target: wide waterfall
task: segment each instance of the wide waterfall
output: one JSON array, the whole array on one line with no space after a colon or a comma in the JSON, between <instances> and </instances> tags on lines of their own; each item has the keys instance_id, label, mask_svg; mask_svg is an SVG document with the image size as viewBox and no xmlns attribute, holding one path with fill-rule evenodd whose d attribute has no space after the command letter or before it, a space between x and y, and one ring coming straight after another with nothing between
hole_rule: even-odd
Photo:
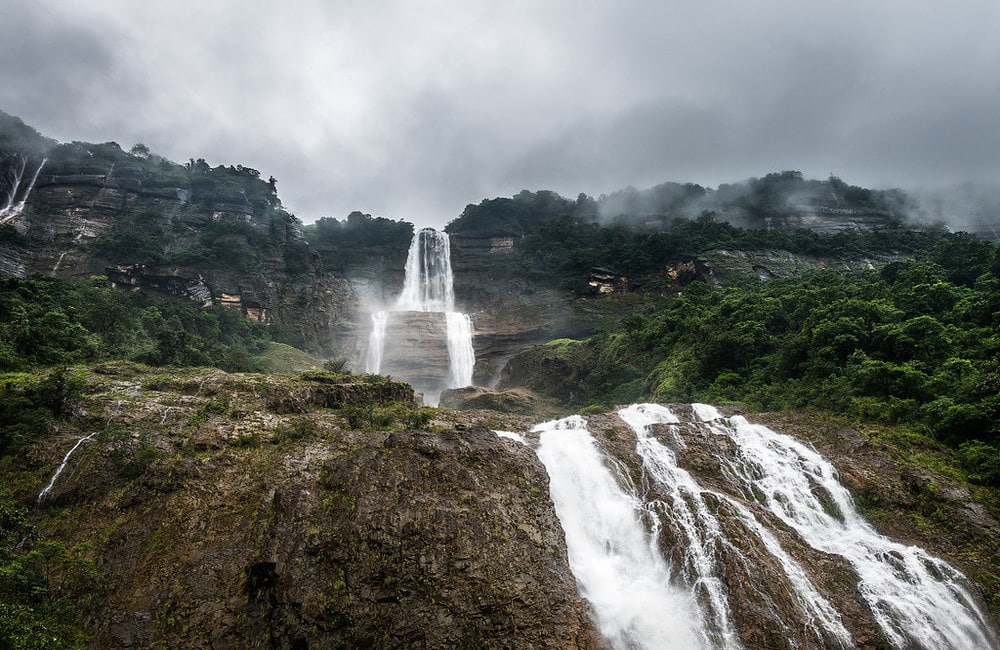
<instances>
[{"instance_id":1,"label":"wide waterfall","mask_svg":"<svg viewBox=\"0 0 1000 650\"><path fill-rule=\"evenodd\" d=\"M917 547L900 544L877 533L859 514L832 465L811 447L741 417L724 418L713 406L697 404L672 410L660 405L640 404L621 409L617 414L625 429L606 418L589 421L579 415L539 425L524 435L500 430L497 434L533 447L550 475L550 494L566 536L569 559L582 595L592 603L601 631L614 648L736 648L779 647L853 648L860 645L951 650L1000 647L1000 642L960 571Z\"/></svg>"},{"instance_id":2,"label":"wide waterfall","mask_svg":"<svg viewBox=\"0 0 1000 650\"><path fill-rule=\"evenodd\" d=\"M699 623L701 616L694 598L684 590L671 584L671 571L659 554L644 527L637 495L623 490L607 468L582 417L572 417L539 425L532 431L541 435L536 453L550 474L550 494L566 535L570 565L578 580L582 594L594 607L602 633L616 648L699 648L707 645Z\"/></svg>"},{"instance_id":3,"label":"wide waterfall","mask_svg":"<svg viewBox=\"0 0 1000 650\"><path fill-rule=\"evenodd\" d=\"M372 313L372 328L365 357L365 372L390 374L410 382L423 393L426 404L437 405L442 389L471 386L475 360L472 342L472 324L470 315L455 311L455 303L448 233L425 227L415 233L407 257L403 289L392 307Z\"/></svg>"}]
</instances>

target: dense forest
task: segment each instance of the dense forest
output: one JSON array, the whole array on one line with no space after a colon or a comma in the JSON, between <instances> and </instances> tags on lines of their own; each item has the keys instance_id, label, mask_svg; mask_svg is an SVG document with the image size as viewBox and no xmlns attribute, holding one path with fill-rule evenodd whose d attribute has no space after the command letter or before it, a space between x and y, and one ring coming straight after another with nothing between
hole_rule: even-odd
<instances>
[{"instance_id":1,"label":"dense forest","mask_svg":"<svg viewBox=\"0 0 1000 650\"><path fill-rule=\"evenodd\" d=\"M25 279L11 278L0 280L0 312L6 316L0 324L0 371L21 371L41 366L56 366L113 359L128 360L155 366L213 366L232 371L259 370L252 358L267 346L271 336L265 325L246 319L237 311L219 306L204 309L191 301L158 297L142 292L128 293L109 287L104 277L95 277L88 283L73 283L35 276Z\"/></svg>"},{"instance_id":2,"label":"dense forest","mask_svg":"<svg viewBox=\"0 0 1000 650\"><path fill-rule=\"evenodd\" d=\"M346 273L361 266L370 265L375 258L392 258L399 264L403 264L415 227L409 222L392 220L355 211L348 215L344 220L328 217L321 218L314 223L303 227L303 233L311 245L319 252L324 268L337 273Z\"/></svg>"},{"instance_id":3,"label":"dense forest","mask_svg":"<svg viewBox=\"0 0 1000 650\"><path fill-rule=\"evenodd\" d=\"M445 228L450 233L469 235L506 234L518 238L516 255L494 261L494 271L501 276L517 276L578 291L590 270L599 267L630 277L634 283L656 282L670 263L689 260L715 249L752 250L773 249L798 254L834 257L912 254L927 247L934 238L945 231L940 226L915 230L888 213L879 220L879 227L868 230L847 230L831 234L802 229L739 227L747 200L758 215L783 202L775 198L779 190L789 192L787 176L821 196L834 192L833 188L846 187L845 196L853 197L851 188L834 178L824 182L802 180L799 172L782 172L743 184L746 201L714 202L719 211L705 209L689 218L686 211L661 206L659 221L641 222L643 202L655 202L664 185L644 192L629 190L596 200L582 194L574 201L549 191L522 192L513 197L485 200L469 207ZM881 192L879 207L905 201L905 197L894 192ZM870 192L847 203L850 209L862 209L873 200ZM617 216L607 221L600 215L613 205ZM705 197L706 189L695 186L687 192Z\"/></svg>"},{"instance_id":4,"label":"dense forest","mask_svg":"<svg viewBox=\"0 0 1000 650\"><path fill-rule=\"evenodd\" d=\"M715 291L698 280L687 284L681 295L664 306L628 317L619 327L580 341L560 340L531 350L511 369L518 379L543 392L553 393L578 407L607 406L642 399L668 401L741 402L754 409L822 408L867 421L905 424L956 447L979 482L1000 486L1000 336L1000 257L995 245L962 233L936 235L911 259L892 263L877 271L847 274L830 271Z\"/></svg>"}]
</instances>

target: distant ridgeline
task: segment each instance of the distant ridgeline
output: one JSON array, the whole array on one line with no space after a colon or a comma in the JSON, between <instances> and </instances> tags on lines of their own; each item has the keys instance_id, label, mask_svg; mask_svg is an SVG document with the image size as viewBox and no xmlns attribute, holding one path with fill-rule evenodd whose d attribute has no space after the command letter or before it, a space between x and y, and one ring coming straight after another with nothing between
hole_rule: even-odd
<instances>
[{"instance_id":1,"label":"distant ridgeline","mask_svg":"<svg viewBox=\"0 0 1000 650\"><path fill-rule=\"evenodd\" d=\"M179 165L152 153L140 143L125 152L117 143L92 144L79 142L61 144L43 137L15 117L0 114L0 203L5 215L0 230L0 276L22 278L39 273L53 278L87 280L93 276L106 277L112 286L182 298L201 306L222 305L237 310L250 320L274 325L273 332L280 340L322 351L340 317L347 290L344 283L323 272L320 259L302 233L302 224L282 207L273 177L263 180L259 171L242 165L212 167L202 158Z\"/></svg>"},{"instance_id":2,"label":"distant ridgeline","mask_svg":"<svg viewBox=\"0 0 1000 650\"><path fill-rule=\"evenodd\" d=\"M343 220L324 218L306 226L282 207L273 177L263 180L259 171L242 165L213 167L201 158L174 164L139 144L126 151L117 144L60 143L45 137L13 116L0 115L0 276L22 278L35 274L89 281L92 276L106 277L111 286L182 298L198 305L231 307L249 320L270 325L271 337L317 353L350 357L358 351L358 318L367 291L386 297L399 292L413 224L354 212ZM765 279L797 277L816 269L869 269L928 252L950 235L941 227L912 228L901 216L919 213L918 206L900 190L877 191L849 185L834 177L818 182L790 170L712 189L693 184L666 183L644 191L629 188L595 199L583 194L572 200L549 191L527 192L470 205L445 228L451 236L457 301L477 315L475 337L500 364L526 342L578 335L594 329L595 319L540 306L552 297L521 290L571 291L570 296L631 292L672 296L696 279L716 288L751 285ZM499 372L499 366L484 364L480 373Z\"/></svg>"},{"instance_id":3,"label":"distant ridgeline","mask_svg":"<svg viewBox=\"0 0 1000 650\"><path fill-rule=\"evenodd\" d=\"M631 188L596 200L582 194L574 201L549 191L523 192L511 198L498 198L467 206L463 214L447 226L460 257L463 251L481 249L486 241L511 241L514 255L494 256L491 271L520 275L539 282L556 282L583 294L596 285L606 292L652 285L658 289L679 279L702 279L714 284L731 284L734 280L761 279L799 275L806 270L831 266L863 268L923 249L945 232L940 226L914 229L899 216L914 211L905 194L899 190L875 191L847 185L833 176L827 181L804 180L799 172L782 172L713 190L696 185L667 183L642 192ZM766 251L781 251L802 257L769 265L756 260ZM743 264L717 257L718 251L752 253L756 257L739 256Z\"/></svg>"}]
</instances>

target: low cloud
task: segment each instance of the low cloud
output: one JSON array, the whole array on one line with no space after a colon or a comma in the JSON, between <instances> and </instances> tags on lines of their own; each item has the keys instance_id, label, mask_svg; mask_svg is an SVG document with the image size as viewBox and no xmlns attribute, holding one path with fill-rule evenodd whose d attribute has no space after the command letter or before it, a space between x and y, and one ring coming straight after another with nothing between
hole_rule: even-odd
<instances>
[{"instance_id":1,"label":"low cloud","mask_svg":"<svg viewBox=\"0 0 1000 650\"><path fill-rule=\"evenodd\" d=\"M292 7L234 0L83 4L62 0L5 4L5 37L0 44L0 108L60 140L143 142L162 155L181 161L202 156L214 164L245 164L277 177L283 202L307 223L321 216L342 217L353 210L441 226L471 202L524 189L551 189L569 196L675 181L713 185L783 169L799 169L808 177L825 178L832 173L858 185L916 187L1000 178L1000 87L993 80L1000 65L1000 43L992 32L1000 21L1000 6L989 0L960 0L945 7L924 8L897 0L862 7L848 2L792 5L778 1L681 6L643 0L625 5L520 1L493 6L444 0L418 5L400 0L374 3L299 2Z\"/></svg>"}]
</instances>

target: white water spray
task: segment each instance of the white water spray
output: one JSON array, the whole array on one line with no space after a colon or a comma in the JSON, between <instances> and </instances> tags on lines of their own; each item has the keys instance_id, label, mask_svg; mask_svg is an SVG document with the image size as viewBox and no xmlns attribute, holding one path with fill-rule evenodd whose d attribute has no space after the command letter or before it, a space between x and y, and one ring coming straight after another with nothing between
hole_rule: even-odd
<instances>
[{"instance_id":1,"label":"white water spray","mask_svg":"<svg viewBox=\"0 0 1000 650\"><path fill-rule=\"evenodd\" d=\"M693 649L709 646L700 623L701 615L692 596L672 585L672 576L640 519L641 502L636 496L623 491L606 465L582 417L571 417L538 425L532 431L541 433L537 453L549 473L551 497L565 532L570 564L579 584L582 595L592 603L602 632L615 648L674 648Z\"/></svg>"},{"instance_id":2,"label":"white water spray","mask_svg":"<svg viewBox=\"0 0 1000 650\"><path fill-rule=\"evenodd\" d=\"M373 329L369 337L369 341L366 355L365 368L365 372L376 374L380 371L385 338L385 333L388 316L387 311L378 311L372 314Z\"/></svg>"},{"instance_id":3,"label":"white water spray","mask_svg":"<svg viewBox=\"0 0 1000 650\"><path fill-rule=\"evenodd\" d=\"M447 344L449 355L450 368L449 387L464 387L472 384L475 359L474 349L472 345L472 329L470 315L458 312L450 311L446 313L447 337Z\"/></svg>"},{"instance_id":4,"label":"white water spray","mask_svg":"<svg viewBox=\"0 0 1000 650\"><path fill-rule=\"evenodd\" d=\"M699 414L714 434L730 437L738 446L737 458L724 460L732 479L743 488L748 498L754 497L816 549L844 557L854 568L861 580L857 588L869 605L875 619L891 642L901 648L965 649L997 647L998 640L966 586L967 581L961 572L917 547L899 544L877 533L857 512L850 494L838 480L835 468L817 452L792 438L737 416L727 421Z\"/></svg>"},{"instance_id":5,"label":"white water spray","mask_svg":"<svg viewBox=\"0 0 1000 650\"><path fill-rule=\"evenodd\" d=\"M365 371L378 374L382 368L386 343L386 328L394 313L411 311L442 313L445 319L449 368L448 375L441 384L449 389L472 385L475 356L472 344L472 323L469 315L455 311L454 286L450 257L450 241L447 234L431 228L424 228L415 233L408 252L403 289L391 309L372 313L372 328L365 357ZM425 398L429 404L436 405L440 394L428 393Z\"/></svg>"},{"instance_id":6,"label":"white water spray","mask_svg":"<svg viewBox=\"0 0 1000 650\"><path fill-rule=\"evenodd\" d=\"M27 201L37 181L39 175L48 158L43 158L19 200L17 198L27 163L26 156L22 161L19 169L13 171L8 182L9 186L7 197L4 207L0 208L0 225L7 223L20 215L23 211Z\"/></svg>"}]
</instances>

